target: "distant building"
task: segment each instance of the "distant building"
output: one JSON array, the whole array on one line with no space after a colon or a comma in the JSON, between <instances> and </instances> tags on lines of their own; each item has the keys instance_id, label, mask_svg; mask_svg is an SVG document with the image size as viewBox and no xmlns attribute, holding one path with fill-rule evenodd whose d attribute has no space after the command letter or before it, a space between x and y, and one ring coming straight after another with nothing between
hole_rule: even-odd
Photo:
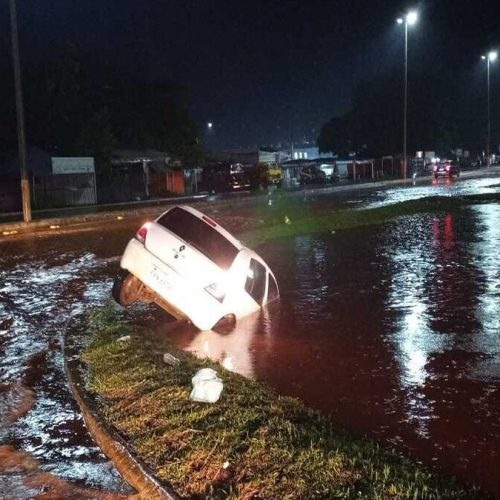
<instances>
[{"instance_id":1,"label":"distant building","mask_svg":"<svg viewBox=\"0 0 500 500\"><path fill-rule=\"evenodd\" d=\"M94 204L96 203L96 183L93 157L53 157L48 152L36 147L31 147L27 149L26 161L31 192L31 202L34 209ZM2 168L3 174L1 179L0 200L0 211L15 211L21 209L20 194L20 170L17 155L5 163Z\"/></svg>"},{"instance_id":2,"label":"distant building","mask_svg":"<svg viewBox=\"0 0 500 500\"><path fill-rule=\"evenodd\" d=\"M283 159L283 152L276 149L256 148L254 149L245 149L214 151L209 155L209 161L217 162L240 163L244 165L271 164L280 164Z\"/></svg>"},{"instance_id":3,"label":"distant building","mask_svg":"<svg viewBox=\"0 0 500 500\"><path fill-rule=\"evenodd\" d=\"M113 152L111 161L114 173L113 185L108 187L107 201L124 201L139 200L169 196L173 194L180 195L193 193L197 192L200 178L200 168L187 168L178 160L173 159L169 153L150 149L141 150L120 149Z\"/></svg>"},{"instance_id":4,"label":"distant building","mask_svg":"<svg viewBox=\"0 0 500 500\"><path fill-rule=\"evenodd\" d=\"M327 158L331 157L331 153L320 153L318 146L304 145L302 146L294 146L292 152L292 160L298 160L302 159L309 160L315 160L323 158Z\"/></svg>"}]
</instances>

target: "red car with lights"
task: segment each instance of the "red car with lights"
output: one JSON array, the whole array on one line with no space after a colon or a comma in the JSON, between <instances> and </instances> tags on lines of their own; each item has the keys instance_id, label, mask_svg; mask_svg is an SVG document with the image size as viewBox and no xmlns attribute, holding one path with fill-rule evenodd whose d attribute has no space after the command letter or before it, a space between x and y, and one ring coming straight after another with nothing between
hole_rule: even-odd
<instances>
[{"instance_id":1,"label":"red car with lights","mask_svg":"<svg viewBox=\"0 0 500 500\"><path fill-rule=\"evenodd\" d=\"M434 178L443 177L447 177L451 178L454 176L459 178L460 173L457 165L451 161L444 161L446 162L436 163L433 167L433 172Z\"/></svg>"}]
</instances>

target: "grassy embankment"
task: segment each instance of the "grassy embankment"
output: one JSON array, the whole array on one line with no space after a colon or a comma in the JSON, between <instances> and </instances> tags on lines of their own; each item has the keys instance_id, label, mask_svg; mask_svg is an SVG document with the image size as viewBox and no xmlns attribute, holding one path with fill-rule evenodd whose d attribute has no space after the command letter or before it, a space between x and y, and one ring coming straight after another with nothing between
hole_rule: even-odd
<instances>
[{"instance_id":1,"label":"grassy embankment","mask_svg":"<svg viewBox=\"0 0 500 500\"><path fill-rule=\"evenodd\" d=\"M325 214L313 215L304 204L297 202L280 207L272 214L263 212L263 223L262 227L240 234L239 238L250 246L255 246L267 240L294 236L302 234L318 233L364 226L386 222L401 216L408 216L417 214L455 211L466 206L483 203L500 202L500 193L488 194L469 195L461 197L448 197L438 196L406 201L376 208L368 209L341 209ZM284 214L288 215L290 223L284 224Z\"/></svg>"},{"instance_id":2,"label":"grassy embankment","mask_svg":"<svg viewBox=\"0 0 500 500\"><path fill-rule=\"evenodd\" d=\"M95 394L104 418L129 442L131 450L149 465L156 475L183 496L191 498L424 498L472 498L478 494L392 452L381 448L373 441L350 434L319 413L308 409L298 400L279 396L263 385L227 371L217 364L175 350L167 340L147 331L130 331L130 327L120 319L115 308L103 307L90 313L86 329L92 340L84 355L88 368L87 390ZM191 378L200 367L214 367L224 381L224 389L220 400L215 405L190 402ZM165 352L174 353L182 362L176 366L165 365L161 359ZM130 340L117 342L117 337L130 333Z\"/></svg>"},{"instance_id":3,"label":"grassy embankment","mask_svg":"<svg viewBox=\"0 0 500 500\"><path fill-rule=\"evenodd\" d=\"M419 465L380 447L373 441L352 435L337 426L330 420L293 399L279 396L260 384L224 370L221 366L174 350L167 340L145 331L131 331L113 308L106 307L92 311L86 328L92 340L84 354L88 367L88 390L96 395L105 419L127 439L132 450L150 466L158 477L186 497L251 498L470 498L477 495ZM326 215L312 216L285 206L292 223L283 224L283 211L275 210L260 229L239 236L245 242L255 244L269 239L314 232L323 232L383 222L402 215L455 210L472 203L499 201L500 194L462 198L437 198L412 201L370 210L340 210ZM191 378L198 368L213 366L224 380L222 398L213 406L189 401ZM162 363L163 352L172 352L181 359L180 365L172 367ZM126 334L132 335L129 341L117 343L116 338Z\"/></svg>"}]
</instances>

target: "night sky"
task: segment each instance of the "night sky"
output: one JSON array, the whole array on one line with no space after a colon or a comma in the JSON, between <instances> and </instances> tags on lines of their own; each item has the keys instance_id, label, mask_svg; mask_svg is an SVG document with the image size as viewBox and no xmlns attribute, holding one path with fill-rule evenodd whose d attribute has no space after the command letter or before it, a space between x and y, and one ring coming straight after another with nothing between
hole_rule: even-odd
<instances>
[{"instance_id":1,"label":"night sky","mask_svg":"<svg viewBox=\"0 0 500 500\"><path fill-rule=\"evenodd\" d=\"M168 0L17 0L22 62L26 64L55 51L69 41L119 64L122 69L148 80L168 80L185 84L189 90L193 115L202 127L209 121L215 123L207 142L220 147L248 147L289 141L292 130L294 140L315 140L323 122L348 109L352 89L360 79L368 79L380 72L403 66L403 29L394 20L410 8L418 9L420 20L410 33L410 65L430 71L451 71L470 82L471 91L483 92L485 70L479 56L491 48L500 48L500 1L429 0L416 4L386 0L311 0L255 1L239 0L184 1ZM0 4L0 54L3 63L10 59L8 0Z\"/></svg>"}]
</instances>

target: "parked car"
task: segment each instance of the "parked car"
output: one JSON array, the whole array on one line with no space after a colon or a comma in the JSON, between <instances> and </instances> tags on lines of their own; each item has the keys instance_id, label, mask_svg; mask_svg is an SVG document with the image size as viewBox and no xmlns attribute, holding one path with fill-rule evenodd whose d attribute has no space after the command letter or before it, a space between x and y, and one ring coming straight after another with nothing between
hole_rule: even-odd
<instances>
[{"instance_id":1,"label":"parked car","mask_svg":"<svg viewBox=\"0 0 500 500\"><path fill-rule=\"evenodd\" d=\"M320 169L317 165L311 165L309 166L305 166L301 168L298 174L298 180L300 184L305 184L326 183L326 175L324 171Z\"/></svg>"},{"instance_id":2,"label":"parked car","mask_svg":"<svg viewBox=\"0 0 500 500\"><path fill-rule=\"evenodd\" d=\"M251 177L241 163L218 163L216 164L208 165L203 168L202 177L201 179L202 187L210 192L227 192L243 190L247 190L251 188Z\"/></svg>"},{"instance_id":3,"label":"parked car","mask_svg":"<svg viewBox=\"0 0 500 500\"><path fill-rule=\"evenodd\" d=\"M437 178L443 176L451 178L454 176L459 177L460 173L457 165L451 161L447 161L443 162L434 164L433 171L434 177Z\"/></svg>"},{"instance_id":4,"label":"parked car","mask_svg":"<svg viewBox=\"0 0 500 500\"><path fill-rule=\"evenodd\" d=\"M275 277L267 265L257 253L247 248L211 218L191 207L185 206L175 206L170 208L153 222L148 222L142 226L128 244L121 259L121 267L124 271L115 281L112 293L118 303L125 306L137 300L147 303L153 302L178 319L188 319L200 330L212 329L222 318L232 317L236 320L254 312L280 296Z\"/></svg>"}]
</instances>

